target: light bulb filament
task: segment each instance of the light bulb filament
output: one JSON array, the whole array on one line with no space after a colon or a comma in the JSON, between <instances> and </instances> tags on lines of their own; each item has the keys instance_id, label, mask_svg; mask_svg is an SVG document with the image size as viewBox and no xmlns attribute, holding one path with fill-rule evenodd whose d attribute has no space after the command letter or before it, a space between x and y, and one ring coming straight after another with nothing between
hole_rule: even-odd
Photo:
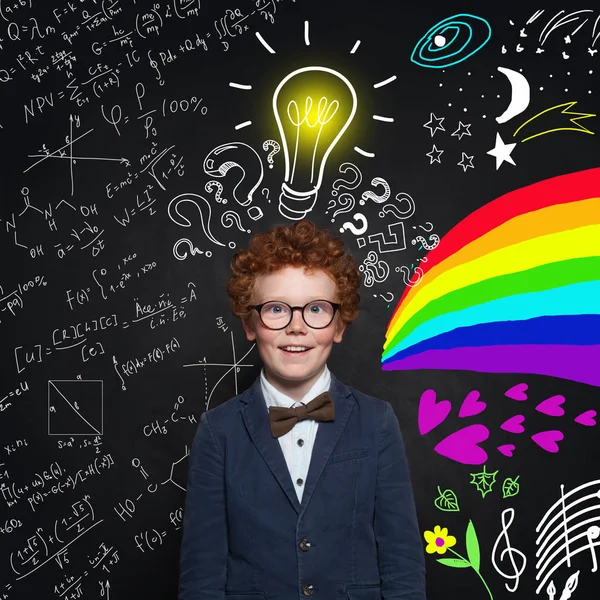
<instances>
[{"instance_id":1,"label":"light bulb filament","mask_svg":"<svg viewBox=\"0 0 600 600\"><path fill-rule=\"evenodd\" d=\"M339 108L339 100L334 100L330 103L327 98L323 96L320 100L313 123L309 117L312 110L313 100L311 96L307 96L305 100L305 109L303 117L301 119L298 105L296 101L292 100L288 103L287 110L288 117L290 121L296 128L295 150L291 176L291 180L293 180L297 158L300 133L300 127L304 125L312 129L318 125L320 125L313 150L311 169L311 182L314 182L314 173L316 153L322 129L335 115Z\"/></svg>"}]
</instances>

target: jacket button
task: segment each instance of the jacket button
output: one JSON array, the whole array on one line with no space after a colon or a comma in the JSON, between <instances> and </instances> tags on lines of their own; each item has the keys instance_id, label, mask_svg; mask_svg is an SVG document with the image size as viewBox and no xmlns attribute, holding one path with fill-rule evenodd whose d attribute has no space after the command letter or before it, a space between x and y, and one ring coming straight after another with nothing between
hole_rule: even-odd
<instances>
[{"instance_id":1,"label":"jacket button","mask_svg":"<svg viewBox=\"0 0 600 600\"><path fill-rule=\"evenodd\" d=\"M306 539L304 538L299 542L299 546L302 551L306 552L311 546L311 543Z\"/></svg>"},{"instance_id":2,"label":"jacket button","mask_svg":"<svg viewBox=\"0 0 600 600\"><path fill-rule=\"evenodd\" d=\"M306 596L309 596L313 594L313 585L311 584L304 584L302 587L303 594Z\"/></svg>"}]
</instances>

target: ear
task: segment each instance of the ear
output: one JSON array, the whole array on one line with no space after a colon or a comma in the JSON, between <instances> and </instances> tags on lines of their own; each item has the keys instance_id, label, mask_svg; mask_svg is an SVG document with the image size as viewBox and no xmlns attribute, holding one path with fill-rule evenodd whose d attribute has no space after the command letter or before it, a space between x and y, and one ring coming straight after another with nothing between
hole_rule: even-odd
<instances>
[{"instance_id":1,"label":"ear","mask_svg":"<svg viewBox=\"0 0 600 600\"><path fill-rule=\"evenodd\" d=\"M340 343L342 340L343 334L346 328L346 324L344 323L340 320L336 325L336 331L333 340L336 343Z\"/></svg>"},{"instance_id":2,"label":"ear","mask_svg":"<svg viewBox=\"0 0 600 600\"><path fill-rule=\"evenodd\" d=\"M251 342L255 341L257 336L253 326L251 322L252 318L252 314L246 319L242 319L242 323L246 334L247 340Z\"/></svg>"}]
</instances>

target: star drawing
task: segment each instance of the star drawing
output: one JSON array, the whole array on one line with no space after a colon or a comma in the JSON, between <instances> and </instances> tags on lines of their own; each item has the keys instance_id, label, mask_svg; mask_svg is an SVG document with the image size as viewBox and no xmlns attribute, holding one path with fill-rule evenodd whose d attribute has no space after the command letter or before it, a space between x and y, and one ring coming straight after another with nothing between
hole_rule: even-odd
<instances>
[{"instance_id":1,"label":"star drawing","mask_svg":"<svg viewBox=\"0 0 600 600\"><path fill-rule=\"evenodd\" d=\"M469 167L474 169L474 165L472 163L474 156L469 156L464 152L462 152L462 156L461 160L457 163L458 165L463 167L464 173Z\"/></svg>"},{"instance_id":2,"label":"star drawing","mask_svg":"<svg viewBox=\"0 0 600 600\"><path fill-rule=\"evenodd\" d=\"M431 137L435 134L437 130L446 131L442 124L445 117L437 118L434 113L430 113L430 120L422 126L430 129Z\"/></svg>"},{"instance_id":3,"label":"star drawing","mask_svg":"<svg viewBox=\"0 0 600 600\"><path fill-rule=\"evenodd\" d=\"M501 165L504 161L508 162L516 166L516 164L510 155L512 151L516 145L516 143L505 144L502 139L499 133L497 131L496 138L495 147L486 153L496 158L496 170L498 170Z\"/></svg>"}]
</instances>

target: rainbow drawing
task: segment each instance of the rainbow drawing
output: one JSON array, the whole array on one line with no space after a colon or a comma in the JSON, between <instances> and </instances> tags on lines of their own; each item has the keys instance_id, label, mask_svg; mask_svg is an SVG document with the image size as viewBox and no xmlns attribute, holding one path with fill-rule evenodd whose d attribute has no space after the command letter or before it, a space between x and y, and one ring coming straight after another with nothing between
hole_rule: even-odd
<instances>
[{"instance_id":1,"label":"rainbow drawing","mask_svg":"<svg viewBox=\"0 0 600 600\"><path fill-rule=\"evenodd\" d=\"M500 373L526 373L553 376L600 387L600 167L548 179L505 194L472 213L450 230L420 264L424 274L418 285L406 288L388 324L382 359L382 370L442 369Z\"/></svg>"}]
</instances>

